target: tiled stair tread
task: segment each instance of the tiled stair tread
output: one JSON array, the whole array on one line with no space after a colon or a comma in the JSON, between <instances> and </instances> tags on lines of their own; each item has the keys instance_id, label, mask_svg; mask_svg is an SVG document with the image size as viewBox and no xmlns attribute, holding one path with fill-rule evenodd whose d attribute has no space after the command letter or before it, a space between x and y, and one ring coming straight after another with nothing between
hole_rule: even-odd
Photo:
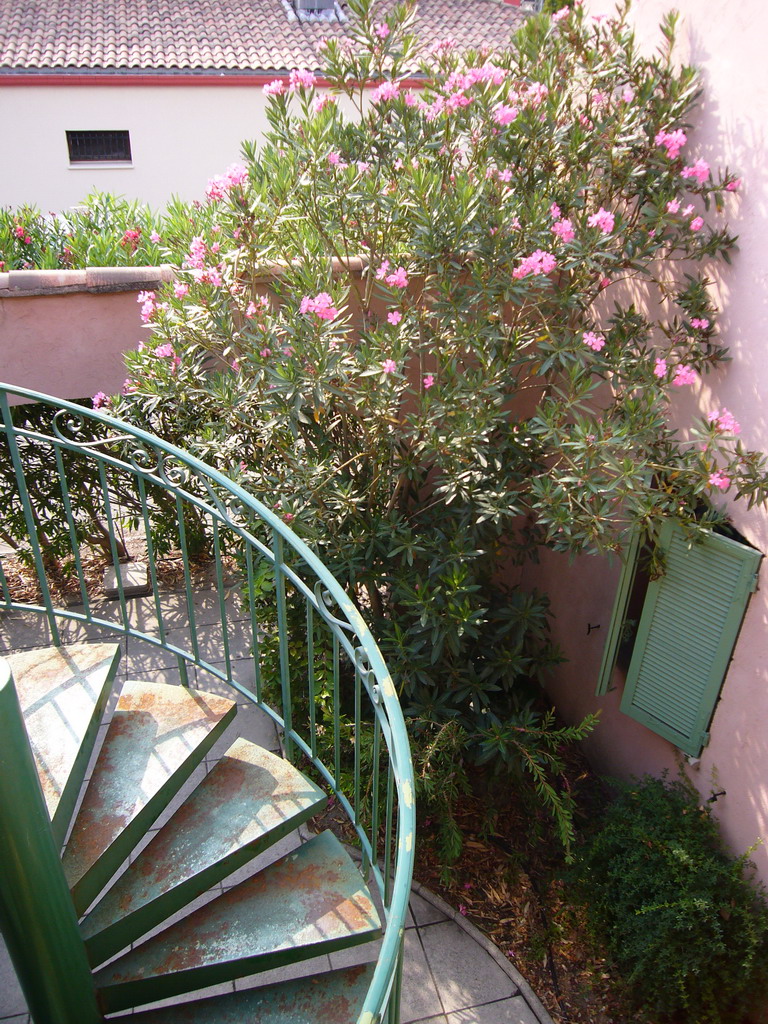
<instances>
[{"instance_id":1,"label":"tiled stair tread","mask_svg":"<svg viewBox=\"0 0 768 1024\"><path fill-rule=\"evenodd\" d=\"M93 963L105 960L186 905L197 896L280 839L326 805L326 795L285 760L244 739L238 739L87 916L81 926Z\"/></svg>"},{"instance_id":2,"label":"tiled stair tread","mask_svg":"<svg viewBox=\"0 0 768 1024\"><path fill-rule=\"evenodd\" d=\"M120 658L120 649L117 644L105 643L94 644L81 643L62 647L52 647L16 653L6 656L11 668L49 815L58 841L62 842L77 800Z\"/></svg>"},{"instance_id":3,"label":"tiled stair tread","mask_svg":"<svg viewBox=\"0 0 768 1024\"><path fill-rule=\"evenodd\" d=\"M81 914L102 889L173 795L177 792L236 713L236 704L228 699L175 685L130 680L124 685L95 766L63 858L64 867L77 909Z\"/></svg>"},{"instance_id":4,"label":"tiled stair tread","mask_svg":"<svg viewBox=\"0 0 768 1024\"><path fill-rule=\"evenodd\" d=\"M352 946L380 936L380 921L358 870L335 835L326 831L263 871L220 896L97 972L94 980L107 1013L186 992Z\"/></svg>"},{"instance_id":5,"label":"tiled stair tread","mask_svg":"<svg viewBox=\"0 0 768 1024\"><path fill-rule=\"evenodd\" d=\"M110 1024L211 1024L244 1024L251 1021L261 1024L307 1024L311 1021L317 1024L356 1024L361 1013L364 1001L373 976L374 964L368 964L250 990L159 1009L140 1012L127 1017L110 1018Z\"/></svg>"}]
</instances>

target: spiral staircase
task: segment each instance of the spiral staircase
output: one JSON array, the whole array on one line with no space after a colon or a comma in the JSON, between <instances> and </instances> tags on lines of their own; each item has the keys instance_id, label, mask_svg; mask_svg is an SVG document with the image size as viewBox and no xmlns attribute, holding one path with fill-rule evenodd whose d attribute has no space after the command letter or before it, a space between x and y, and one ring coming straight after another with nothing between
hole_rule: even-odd
<instances>
[{"instance_id":1,"label":"spiral staircase","mask_svg":"<svg viewBox=\"0 0 768 1024\"><path fill-rule=\"evenodd\" d=\"M53 644L9 654L0 663L0 924L35 1024L101 1024L104 1020L153 1024L333 1024L397 1024L403 933L413 855L413 789L407 742L393 683L357 609L310 550L271 512L218 473L156 439L94 412L18 389L0 387L1 435L17 489L5 508L25 522L28 561L35 566L38 600L19 600L0 563L1 614L37 613L45 622ZM98 602L80 556L81 529L72 459L85 460L101 490L100 516L109 537L117 583L114 602ZM246 596L258 573L270 572L275 611L267 625L248 596L253 688L234 679L228 594L223 584L225 554L238 556ZM210 521L216 582L218 651L202 639L184 530L186 503ZM167 621L153 546L159 489L174 502L184 579L185 639ZM138 625L121 574L118 502L137 501L149 567L152 627ZM147 644L150 653L173 657L179 682L129 679L117 684L122 636ZM75 606L57 600L46 553L53 515L69 536L81 601ZM280 728L284 757L238 735L238 710L246 702L258 708ZM345 815L359 855L355 859L330 830L298 829L326 809L329 793ZM304 962L382 938L367 964L319 973ZM59 474L43 508L29 467L50 454ZM42 402L52 414L45 429L10 404L12 399ZM63 625L98 627L100 640L67 644ZM362 778L360 747L364 734L372 745L372 777ZM189 686L190 667L215 681L214 693ZM352 693L352 719L341 727L344 679ZM321 678L332 691L333 719L318 701ZM260 984L260 974L287 967L291 979ZM271 638L278 660L263 657L265 638ZM304 631L296 635L296 606L303 608ZM280 676L270 688L263 674L269 666ZM302 760L320 786L291 762ZM321 736L330 731L330 765Z\"/></svg>"}]
</instances>

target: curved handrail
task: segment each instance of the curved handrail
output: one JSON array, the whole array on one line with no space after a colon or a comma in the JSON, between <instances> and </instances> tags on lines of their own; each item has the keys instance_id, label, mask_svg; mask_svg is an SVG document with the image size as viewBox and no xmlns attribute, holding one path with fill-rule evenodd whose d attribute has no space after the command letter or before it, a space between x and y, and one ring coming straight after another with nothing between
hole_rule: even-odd
<instances>
[{"instance_id":1,"label":"curved handrail","mask_svg":"<svg viewBox=\"0 0 768 1024\"><path fill-rule=\"evenodd\" d=\"M56 642L59 618L90 623L138 638L175 654L184 681L189 662L220 678L263 709L284 728L287 754L295 746L312 762L336 794L356 830L366 866L371 870L383 899L388 925L359 1024L376 1024L386 1013L390 1024L397 1022L397 987L414 855L415 821L413 773L405 724L394 684L377 645L357 607L315 553L273 511L224 474L164 440L104 413L20 387L0 383L0 432L6 437L21 508L42 595L41 605L12 599L0 564L0 583L6 608L32 610L46 615ZM338 684L339 654L345 652L355 679L355 733L360 728L363 691L367 696L374 722L374 745L383 743L388 761L384 821L378 801L379 762L375 757L370 836L360 814L359 745L355 744L355 794L351 797L340 788L338 752L333 770L318 758L313 702L314 623L322 624L332 639L335 680ZM253 583L254 555L273 571L277 610L282 705L279 711L261 698L258 682L256 696L231 678L223 590L221 529L242 541L248 582ZM63 517L66 522L85 611L55 607L48 584L38 511L34 508L25 473L25 455L49 452L56 465ZM88 458L116 572L120 621L92 612L80 559L76 510L77 493L69 489L64 453ZM161 614L150 527L154 510L146 489L161 490L175 505L184 570L192 650L167 640ZM134 517L145 526L152 590L159 619L159 637L132 625L118 567L120 559L113 506L125 497L115 491L115 474L127 474L136 485ZM188 507L210 518L219 591L224 670L214 658L202 657L196 633L183 513ZM307 619L310 736L303 735L292 725L292 697L287 629L287 586L305 602ZM54 409L50 430L15 426L8 395ZM250 602L254 660L258 667L259 627ZM392 818L396 818L394 872L390 878ZM378 863L378 832L385 832L384 865ZM334 692L334 733L338 731L338 685ZM268 531L268 541L257 534L260 526Z\"/></svg>"}]
</instances>

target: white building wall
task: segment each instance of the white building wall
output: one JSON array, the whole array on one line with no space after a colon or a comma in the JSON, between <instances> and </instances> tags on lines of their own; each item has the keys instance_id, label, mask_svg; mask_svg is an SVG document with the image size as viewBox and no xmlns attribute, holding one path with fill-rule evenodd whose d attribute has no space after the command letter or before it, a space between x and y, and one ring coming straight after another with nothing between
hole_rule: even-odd
<instances>
[{"instance_id":1,"label":"white building wall","mask_svg":"<svg viewBox=\"0 0 768 1024\"><path fill-rule=\"evenodd\" d=\"M0 81L0 123L3 127L3 142L0 146L0 206L36 205L44 210L58 211L77 204L92 190L107 191L142 201L158 210L175 194L186 200L201 199L208 179L240 159L241 141L260 137L266 128L265 101L261 84L249 86L205 85L86 85L10 86ZM70 165L65 130L129 130L133 160L131 166Z\"/></svg>"}]
</instances>

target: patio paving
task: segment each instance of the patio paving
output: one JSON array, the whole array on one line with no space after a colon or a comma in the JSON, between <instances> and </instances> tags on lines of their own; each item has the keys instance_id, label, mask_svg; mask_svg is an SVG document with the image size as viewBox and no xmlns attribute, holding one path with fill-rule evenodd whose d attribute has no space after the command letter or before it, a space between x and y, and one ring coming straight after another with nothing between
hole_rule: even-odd
<instances>
[{"instance_id":1,"label":"patio paving","mask_svg":"<svg viewBox=\"0 0 768 1024\"><path fill-rule=\"evenodd\" d=\"M511 963L478 929L434 894L414 882L406 925L404 970L400 1024L552 1024L552 1020L528 984ZM123 656L116 683L135 677L171 682L179 679L174 658L130 637L122 641ZM0 613L0 653L50 644L44 621L34 614ZM6 949L0 937L0 1024L32 1024ZM376 957L377 944L371 944L258 976L260 983L344 966ZM230 729L272 750L280 750L279 738L273 721L264 713L242 698L235 721ZM244 631L241 637L234 620L232 677L248 689L253 677L252 661L248 656ZM104 632L74 623L63 630L62 642L105 638ZM200 627L210 608L210 625L218 612L217 603L204 593L195 597ZM132 618L146 628L153 609L139 600L132 602ZM302 829L282 840L276 852L281 855L305 840L311 834ZM232 742L233 736L224 736L209 753L205 763L208 771ZM222 689L216 678L200 670L190 683L202 689ZM210 994L248 987L257 980L247 978L211 989ZM181 612L182 595L166 594L170 614L176 601ZM224 889L238 882L238 872L221 882ZM182 799L191 782L175 800ZM263 856L273 860L274 852ZM199 998L199 992L187 998Z\"/></svg>"}]
</instances>

